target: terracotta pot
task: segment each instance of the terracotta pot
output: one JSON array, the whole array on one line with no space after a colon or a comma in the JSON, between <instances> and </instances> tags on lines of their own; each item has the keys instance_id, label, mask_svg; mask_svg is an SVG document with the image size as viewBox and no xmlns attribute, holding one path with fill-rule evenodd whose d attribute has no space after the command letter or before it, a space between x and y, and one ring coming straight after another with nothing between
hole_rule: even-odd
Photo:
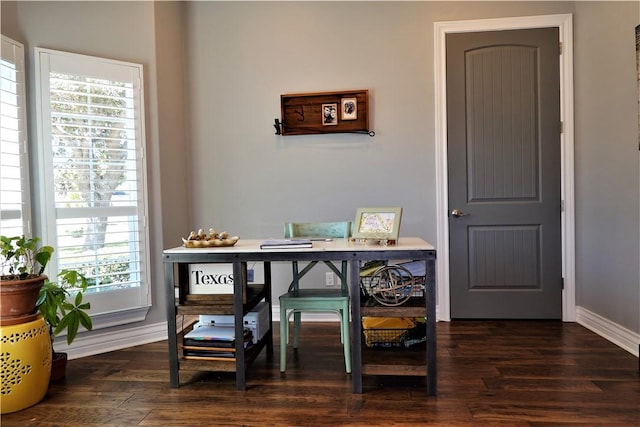
<instances>
[{"instance_id":1,"label":"terracotta pot","mask_svg":"<svg viewBox=\"0 0 640 427\"><path fill-rule=\"evenodd\" d=\"M0 280L0 326L12 325L32 321L36 319L38 315L36 307L36 303L41 289L47 276L42 275L31 279L19 280Z\"/></svg>"},{"instance_id":2,"label":"terracotta pot","mask_svg":"<svg viewBox=\"0 0 640 427\"><path fill-rule=\"evenodd\" d=\"M61 352L54 352L53 354L51 370L50 382L58 381L64 378L66 374L66 368L68 356L67 353Z\"/></svg>"}]
</instances>

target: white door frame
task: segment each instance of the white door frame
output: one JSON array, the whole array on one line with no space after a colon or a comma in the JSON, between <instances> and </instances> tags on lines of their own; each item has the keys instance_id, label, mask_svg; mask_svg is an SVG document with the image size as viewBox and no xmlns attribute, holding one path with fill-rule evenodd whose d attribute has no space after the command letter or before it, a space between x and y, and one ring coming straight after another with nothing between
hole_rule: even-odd
<instances>
[{"instance_id":1,"label":"white door frame","mask_svg":"<svg viewBox=\"0 0 640 427\"><path fill-rule=\"evenodd\" d=\"M561 159L561 194L563 205L561 222L562 226L562 268L564 283L562 294L562 321L576 321L575 284L575 204L574 181L574 117L573 94L573 57L572 14L551 15L475 20L438 22L434 23L435 105L436 176L437 240L438 255L437 260L437 320L450 321L449 240L448 201L448 183L446 93L446 51L445 38L447 33L452 33L558 27L561 46L560 69L560 113L563 124Z\"/></svg>"}]
</instances>

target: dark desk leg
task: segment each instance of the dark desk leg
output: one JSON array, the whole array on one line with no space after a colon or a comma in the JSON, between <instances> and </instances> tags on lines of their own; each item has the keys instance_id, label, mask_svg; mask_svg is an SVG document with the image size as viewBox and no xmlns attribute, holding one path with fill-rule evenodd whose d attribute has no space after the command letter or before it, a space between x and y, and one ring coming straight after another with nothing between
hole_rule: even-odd
<instances>
[{"instance_id":1,"label":"dark desk leg","mask_svg":"<svg viewBox=\"0 0 640 427\"><path fill-rule=\"evenodd\" d=\"M236 360L236 388L239 390L245 390L246 370L244 344L244 307L242 298L243 294L244 280L234 280L234 295L233 299L234 309L235 338ZM243 278L242 269L242 262L237 260L233 262L233 273L235 278Z\"/></svg>"},{"instance_id":2,"label":"dark desk leg","mask_svg":"<svg viewBox=\"0 0 640 427\"><path fill-rule=\"evenodd\" d=\"M173 389L179 387L179 379L178 352L176 328L175 284L174 269L174 263L166 262L164 263L165 279L167 318L168 328L168 342L170 374L170 385Z\"/></svg>"},{"instance_id":3,"label":"dark desk leg","mask_svg":"<svg viewBox=\"0 0 640 427\"><path fill-rule=\"evenodd\" d=\"M427 374L427 394L431 396L437 395L437 362L436 315L436 291L435 286L436 282L435 277L436 272L435 267L435 256L426 260L427 283L426 284L426 320L427 348L426 352Z\"/></svg>"},{"instance_id":4,"label":"dark desk leg","mask_svg":"<svg viewBox=\"0 0 640 427\"><path fill-rule=\"evenodd\" d=\"M263 263L264 273L265 299L268 304L269 314L269 325L270 325L266 343L267 351L267 356L272 359L273 355L273 330L272 307L272 292L271 263L266 261Z\"/></svg>"},{"instance_id":5,"label":"dark desk leg","mask_svg":"<svg viewBox=\"0 0 640 427\"><path fill-rule=\"evenodd\" d=\"M352 332L351 336L352 344L352 383L353 393L362 393L362 359L361 336L361 323L360 318L361 314L360 305L359 264L357 259L350 260L349 271L349 276L351 300L351 312Z\"/></svg>"}]
</instances>

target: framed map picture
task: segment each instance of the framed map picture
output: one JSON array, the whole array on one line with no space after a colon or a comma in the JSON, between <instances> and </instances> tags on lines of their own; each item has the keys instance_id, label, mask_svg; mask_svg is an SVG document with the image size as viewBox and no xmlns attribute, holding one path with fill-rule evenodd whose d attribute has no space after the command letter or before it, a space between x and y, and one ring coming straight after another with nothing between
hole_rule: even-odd
<instances>
[{"instance_id":1,"label":"framed map picture","mask_svg":"<svg viewBox=\"0 0 640 427\"><path fill-rule=\"evenodd\" d=\"M402 207L389 207L387 208L361 208L357 209L356 217L354 222L355 226L353 237L361 239L377 239L398 240L402 211Z\"/></svg>"}]
</instances>

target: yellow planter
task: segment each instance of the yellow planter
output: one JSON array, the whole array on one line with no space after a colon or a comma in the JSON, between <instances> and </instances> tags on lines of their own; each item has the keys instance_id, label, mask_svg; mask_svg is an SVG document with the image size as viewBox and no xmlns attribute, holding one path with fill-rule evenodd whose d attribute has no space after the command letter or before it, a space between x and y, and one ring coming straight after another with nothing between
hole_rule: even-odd
<instances>
[{"instance_id":1,"label":"yellow planter","mask_svg":"<svg viewBox=\"0 0 640 427\"><path fill-rule=\"evenodd\" d=\"M38 403L46 394L48 387L51 369L52 353L51 343L48 328L42 317L38 317L37 319L29 322L13 325L0 327L0 366L1 371L0 410L2 414L19 411Z\"/></svg>"}]
</instances>

